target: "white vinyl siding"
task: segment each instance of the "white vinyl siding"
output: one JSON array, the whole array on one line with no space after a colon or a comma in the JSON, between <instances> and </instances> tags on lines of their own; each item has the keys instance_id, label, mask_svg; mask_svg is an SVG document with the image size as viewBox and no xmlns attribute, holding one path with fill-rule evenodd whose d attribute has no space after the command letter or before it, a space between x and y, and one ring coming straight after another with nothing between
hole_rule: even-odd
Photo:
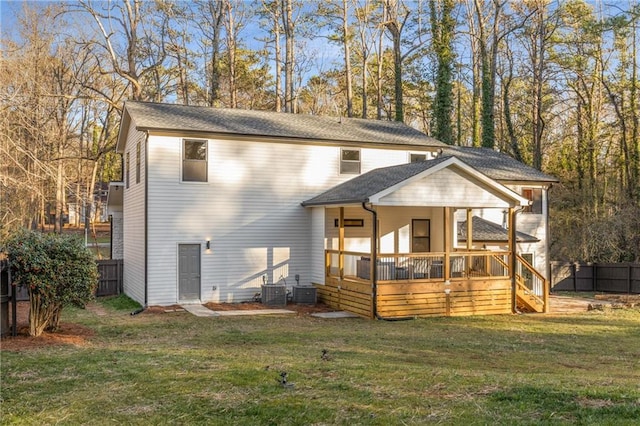
<instances>
[{"instance_id":1,"label":"white vinyl siding","mask_svg":"<svg viewBox=\"0 0 640 426\"><path fill-rule=\"evenodd\" d=\"M123 249L123 286L125 292L129 297L144 305L145 258L144 260L145 236L144 232L145 226L144 185L131 185L123 194L123 236L124 240ZM145 134L137 131L131 126L125 147L125 152L128 157L135 155L138 144L144 145ZM140 149L141 163L144 164L144 149ZM145 167L141 167L141 181L144 181Z\"/></svg>"},{"instance_id":2,"label":"white vinyl siding","mask_svg":"<svg viewBox=\"0 0 640 426\"><path fill-rule=\"evenodd\" d=\"M149 304L176 304L177 290L177 244L200 242L202 246L202 301L231 302L250 300L260 289L263 274L267 274L269 282L277 282L283 278L289 286L295 283L294 276L299 273L301 285L311 283L315 270L312 264L311 243L312 211L301 206L301 202L353 177L339 174L339 165L335 160L340 151L339 147L229 140L208 140L208 182L197 185L183 185L177 174L181 166L181 139L176 137L149 136L148 227L148 270ZM408 151L390 151L386 165L400 164L406 161ZM375 158L371 150L362 148L362 173L380 165L376 161L366 162L365 158ZM212 249L205 251L204 245L209 238Z\"/></svg>"},{"instance_id":3,"label":"white vinyl siding","mask_svg":"<svg viewBox=\"0 0 640 426\"><path fill-rule=\"evenodd\" d=\"M412 205L462 207L472 207L480 205L494 207L509 207L508 203L496 194L489 192L487 186L473 180L470 176L463 176L448 167L414 182L410 183L396 191L381 198L380 204L387 205Z\"/></svg>"},{"instance_id":4,"label":"white vinyl siding","mask_svg":"<svg viewBox=\"0 0 640 426\"><path fill-rule=\"evenodd\" d=\"M325 242L325 209L322 207L311 208L311 232L310 245L311 267L311 282L318 284L325 284L325 258L324 251L326 247Z\"/></svg>"}]
</instances>

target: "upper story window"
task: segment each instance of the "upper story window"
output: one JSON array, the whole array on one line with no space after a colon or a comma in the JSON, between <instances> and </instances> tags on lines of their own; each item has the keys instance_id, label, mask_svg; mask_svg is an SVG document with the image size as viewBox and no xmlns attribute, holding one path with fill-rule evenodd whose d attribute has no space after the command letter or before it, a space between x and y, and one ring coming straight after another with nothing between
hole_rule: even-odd
<instances>
[{"instance_id":1,"label":"upper story window","mask_svg":"<svg viewBox=\"0 0 640 426\"><path fill-rule=\"evenodd\" d=\"M141 144L139 141L136 148L136 184L140 183L141 175Z\"/></svg>"},{"instance_id":2,"label":"upper story window","mask_svg":"<svg viewBox=\"0 0 640 426\"><path fill-rule=\"evenodd\" d=\"M427 157L426 154L422 153L410 153L410 163L420 162L422 161L426 161Z\"/></svg>"},{"instance_id":3,"label":"upper story window","mask_svg":"<svg viewBox=\"0 0 640 426\"><path fill-rule=\"evenodd\" d=\"M361 158L359 149L351 149L341 148L340 174L360 174L361 170Z\"/></svg>"},{"instance_id":4,"label":"upper story window","mask_svg":"<svg viewBox=\"0 0 640 426\"><path fill-rule=\"evenodd\" d=\"M130 152L126 152L125 163L125 188L129 189L130 175Z\"/></svg>"},{"instance_id":5,"label":"upper story window","mask_svg":"<svg viewBox=\"0 0 640 426\"><path fill-rule=\"evenodd\" d=\"M183 154L182 177L182 181L197 182L207 182L207 172L208 168L207 163L207 141L197 140L183 140Z\"/></svg>"},{"instance_id":6,"label":"upper story window","mask_svg":"<svg viewBox=\"0 0 640 426\"><path fill-rule=\"evenodd\" d=\"M542 189L538 188L524 188L522 191L522 196L532 202L530 205L524 208L523 213L536 214L542 214Z\"/></svg>"}]
</instances>

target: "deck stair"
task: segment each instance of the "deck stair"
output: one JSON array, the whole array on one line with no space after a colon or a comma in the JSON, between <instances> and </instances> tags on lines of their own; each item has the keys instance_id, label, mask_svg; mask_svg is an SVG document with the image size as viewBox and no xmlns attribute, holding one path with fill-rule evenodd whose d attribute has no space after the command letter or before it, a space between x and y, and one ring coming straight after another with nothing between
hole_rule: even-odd
<instances>
[{"instance_id":1,"label":"deck stair","mask_svg":"<svg viewBox=\"0 0 640 426\"><path fill-rule=\"evenodd\" d=\"M518 255L516 258L516 298L518 309L522 312L531 312L540 313L548 311L548 284L546 279L522 257Z\"/></svg>"}]
</instances>

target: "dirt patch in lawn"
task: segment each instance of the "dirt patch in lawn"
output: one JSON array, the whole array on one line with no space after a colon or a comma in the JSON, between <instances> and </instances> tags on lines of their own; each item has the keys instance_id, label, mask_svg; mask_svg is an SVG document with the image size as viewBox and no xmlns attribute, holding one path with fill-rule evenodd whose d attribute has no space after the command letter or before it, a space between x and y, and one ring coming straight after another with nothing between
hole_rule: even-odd
<instances>
[{"instance_id":1,"label":"dirt patch in lawn","mask_svg":"<svg viewBox=\"0 0 640 426\"><path fill-rule=\"evenodd\" d=\"M20 351L36 349L58 345L69 345L82 346L88 343L89 339L95 334L93 330L78 324L63 322L59 324L59 329L55 332L44 332L41 336L37 337L29 336L29 301L21 301L17 303L17 336L4 336L0 344L1 351ZM12 316L11 310L9 313L11 320Z\"/></svg>"}]
</instances>

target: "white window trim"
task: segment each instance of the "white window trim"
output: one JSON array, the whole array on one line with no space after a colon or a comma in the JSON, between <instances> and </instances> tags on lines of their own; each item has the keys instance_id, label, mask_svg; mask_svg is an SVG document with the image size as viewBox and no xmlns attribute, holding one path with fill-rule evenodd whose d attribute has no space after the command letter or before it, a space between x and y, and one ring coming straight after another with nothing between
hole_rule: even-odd
<instances>
[{"instance_id":1,"label":"white window trim","mask_svg":"<svg viewBox=\"0 0 640 426\"><path fill-rule=\"evenodd\" d=\"M358 175L362 174L362 150L359 148L341 147L339 153L339 165L338 169L339 175ZM349 163L358 163L358 172L354 173L342 172L342 165L343 161ZM359 159L357 162L353 160L343 160L343 151L357 151L359 154Z\"/></svg>"},{"instance_id":2,"label":"white window trim","mask_svg":"<svg viewBox=\"0 0 640 426\"><path fill-rule=\"evenodd\" d=\"M180 144L180 159L179 182L182 184L193 185L199 185L208 184L210 178L209 167L210 163L209 154L209 139L187 138L182 138ZM206 146L206 181L193 181L183 180L183 172L185 157L184 149L185 141L205 142Z\"/></svg>"}]
</instances>

